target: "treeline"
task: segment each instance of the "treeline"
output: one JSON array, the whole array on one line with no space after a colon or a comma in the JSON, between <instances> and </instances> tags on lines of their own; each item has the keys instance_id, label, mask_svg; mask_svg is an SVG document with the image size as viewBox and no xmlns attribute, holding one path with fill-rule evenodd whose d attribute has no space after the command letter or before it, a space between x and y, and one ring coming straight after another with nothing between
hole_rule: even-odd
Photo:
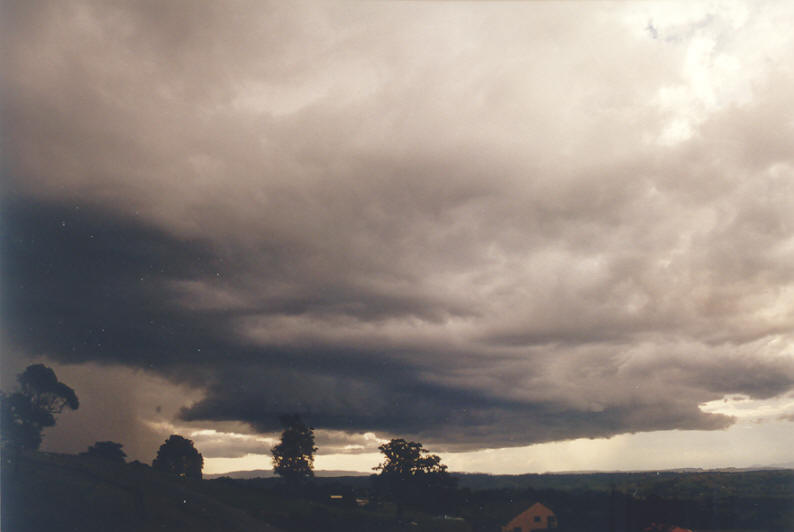
<instances>
[{"instance_id":1,"label":"treeline","mask_svg":"<svg viewBox=\"0 0 794 532\"><path fill-rule=\"evenodd\" d=\"M35 364L29 366L17 376L18 389L10 393L0 391L0 441L4 449L38 450L42 441L42 433L44 429L55 425L57 416L66 408L73 410L79 409L79 400L74 390L66 384L59 381L52 369L42 364ZM183 478L194 479L202 479L203 457L195 448L192 441L178 435L171 435L160 447L151 467L156 470ZM123 444L111 441L98 441L80 455L112 462L125 462L126 454L122 449ZM132 466L149 467L137 461L133 461Z\"/></svg>"},{"instance_id":2,"label":"treeline","mask_svg":"<svg viewBox=\"0 0 794 532\"><path fill-rule=\"evenodd\" d=\"M438 455L430 454L420 443L397 438L378 446L385 459L373 469L380 472L371 476L370 489L365 493L372 503L388 501L394 504L396 518L400 518L406 508L435 513L451 511L455 497L457 480L450 475ZM285 415L280 418L283 429L280 443L272 448L274 470L283 481L281 488L293 494L307 496L318 493L314 483L313 466L316 451L313 428L306 425L298 415ZM343 501L352 499L342 496Z\"/></svg>"},{"instance_id":3,"label":"treeline","mask_svg":"<svg viewBox=\"0 0 794 532\"><path fill-rule=\"evenodd\" d=\"M456 488L456 480L450 476L439 457L426 451L420 443L397 438L378 447L386 459L374 469L380 472L373 479L373 498L393 500L398 517L405 507L420 508L430 511L445 510L449 505ZM41 364L33 364L17 376L18 390L11 393L0 392L0 419L3 448L36 450L40 447L43 429L55 425L56 417L66 408L79 409L79 401L74 390L58 380L53 370ZM318 449L315 445L314 428L306 425L298 414L280 416L283 429L280 442L271 449L274 471L283 481L282 489L294 495L308 494L313 478L314 458ZM174 433L161 445L151 465L153 469L185 479L202 479L203 457L190 440ZM125 464L126 456L122 443L110 441L98 441L81 454L87 457ZM135 460L131 465L139 467L150 467Z\"/></svg>"}]
</instances>

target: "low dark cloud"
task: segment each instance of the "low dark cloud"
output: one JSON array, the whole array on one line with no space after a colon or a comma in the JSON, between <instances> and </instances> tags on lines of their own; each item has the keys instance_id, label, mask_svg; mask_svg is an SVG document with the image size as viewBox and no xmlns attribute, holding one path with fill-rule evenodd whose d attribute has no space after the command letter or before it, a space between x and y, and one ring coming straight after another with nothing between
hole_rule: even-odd
<instances>
[{"instance_id":1,"label":"low dark cloud","mask_svg":"<svg viewBox=\"0 0 794 532\"><path fill-rule=\"evenodd\" d=\"M184 312L169 296L168 281L186 277L210 277L215 269L215 258L198 242L179 241L140 220L120 217L88 205L47 201L31 201L12 196L3 203L3 265L4 323L8 328L8 340L31 354L49 356L66 363L95 362L111 364L119 362L167 371L171 363L187 363L201 360L200 345L220 346L224 325L206 314Z\"/></svg>"},{"instance_id":2,"label":"low dark cloud","mask_svg":"<svg viewBox=\"0 0 794 532\"><path fill-rule=\"evenodd\" d=\"M704 412L698 406L731 393L769 399L793 389L794 367L790 350L792 324L791 170L794 129L785 111L793 81L777 68L757 67L752 88L710 60L703 63L723 93L687 71L662 19L653 18L658 40L623 19L596 10L586 25L565 6L521 6L511 15L492 5L423 5L423 18L397 4L275 5L243 2L224 5L76 2L8 5L4 86L2 273L4 348L18 361L42 357L64 366L90 364L98 374L127 367L133 384L145 372L196 394L168 407L169 422L199 429L241 423L257 434L277 431L279 414L297 411L322 430L416 437L445 449L472 449L664 429L722 429L732 418ZM223 436L206 433L213 456L240 456L260 443L244 437L223 451ZM702 17L674 31L719 32L728 21ZM714 52L744 59L740 41L726 40ZM126 416L143 426L157 417L136 407ZM788 56L772 43L764 51L781 61ZM151 429L141 454L153 444Z\"/></svg>"},{"instance_id":3,"label":"low dark cloud","mask_svg":"<svg viewBox=\"0 0 794 532\"><path fill-rule=\"evenodd\" d=\"M376 322L372 335L311 339L304 341L300 332L280 343L252 342L233 327L244 313L180 306L173 281L218 282L214 272L221 263L227 276L234 273L221 256L213 255L206 242L179 240L134 219L125 219L92 207L17 200L6 201L4 220L4 287L8 341L13 348L69 364L88 362L144 368L205 391L205 398L183 408L178 416L185 421L244 421L263 434L278 431L278 416L284 412L301 411L317 428L413 435L450 449L508 445L663 428L719 428L729 420L700 412L694 403L676 396L658 397L658 390L642 386L644 376L669 372L669 367L643 368L623 384L638 383L653 399L629 405L611 400L592 405L567 404L577 393L590 394L589 390L568 389L563 393L522 397L522 390L533 384L487 377L506 360L494 354L476 375L485 355L429 341L382 337L385 324ZM746 377L746 368L723 368L718 375L708 363L684 376L687 364L682 362L680 382L692 382L691 375L710 376L703 384L717 392L734 391L769 394L772 387L784 389L790 378L777 371L768 382ZM591 362L600 382L609 382L613 368L601 357L591 361L576 357L576 374L569 369L562 374L575 383L593 376L585 369ZM460 368L443 369L457 356L474 359L462 368L475 372L471 382L434 382L428 372L455 374ZM539 373L549 366L545 353L513 360L523 367L537 363ZM544 383L539 393L555 385L553 375L530 376ZM295 316L288 308L269 307L266 315ZM363 322L344 314L340 327ZM327 319L328 309L320 309L318 325ZM526 368L512 377L526 378ZM263 311L259 308L248 311L259 317ZM399 304L393 315L402 316Z\"/></svg>"}]
</instances>

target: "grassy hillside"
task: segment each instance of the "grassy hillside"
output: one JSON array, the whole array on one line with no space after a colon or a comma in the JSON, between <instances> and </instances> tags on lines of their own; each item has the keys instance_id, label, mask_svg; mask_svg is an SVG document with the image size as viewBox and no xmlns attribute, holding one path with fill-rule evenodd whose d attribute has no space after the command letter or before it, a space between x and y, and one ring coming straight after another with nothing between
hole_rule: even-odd
<instances>
[{"instance_id":1,"label":"grassy hillside","mask_svg":"<svg viewBox=\"0 0 794 532\"><path fill-rule=\"evenodd\" d=\"M352 496L352 490L330 479L319 480L311 492L300 496L286 494L274 479L250 480L219 479L215 480L185 481L156 472L147 467L113 463L81 456L21 451L6 454L3 458L1 493L2 531L7 532L141 532L145 531L304 532L319 530L326 532L361 532L375 530L382 532L470 532L470 528L465 522L440 519L436 516L407 511L397 521L394 507L388 504L359 509L351 496L343 503L330 503L328 493L340 491Z\"/></svg>"},{"instance_id":2,"label":"grassy hillside","mask_svg":"<svg viewBox=\"0 0 794 532\"><path fill-rule=\"evenodd\" d=\"M129 532L161 530L203 532L215 531L278 532L275 528L241 510L202 493L200 481L190 482L168 477L152 470L77 456L29 452L9 453L3 457L2 490L2 530L12 532L108 531Z\"/></svg>"},{"instance_id":3,"label":"grassy hillside","mask_svg":"<svg viewBox=\"0 0 794 532\"><path fill-rule=\"evenodd\" d=\"M286 493L277 479L226 479L184 481L155 472L143 465L115 464L85 457L32 452L5 454L2 475L2 531L7 532L109 532L157 531L336 532L497 532L503 524L534 502L542 501L556 512L561 532L595 531L638 532L653 522L671 523L697 530L734 530L794 531L794 471L619 473L499 476L459 475L461 487L449 511L466 520L448 519L405 508L398 521L395 506L387 501L373 502L368 477L321 478L299 496ZM343 500L330 501L330 494L343 495ZM361 508L355 499L371 501Z\"/></svg>"}]
</instances>

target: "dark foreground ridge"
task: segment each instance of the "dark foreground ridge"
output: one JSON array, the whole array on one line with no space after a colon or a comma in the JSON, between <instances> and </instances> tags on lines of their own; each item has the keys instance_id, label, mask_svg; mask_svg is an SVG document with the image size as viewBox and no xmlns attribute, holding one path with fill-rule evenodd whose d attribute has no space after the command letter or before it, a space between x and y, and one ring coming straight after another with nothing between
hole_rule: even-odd
<instances>
[{"instance_id":1,"label":"dark foreground ridge","mask_svg":"<svg viewBox=\"0 0 794 532\"><path fill-rule=\"evenodd\" d=\"M8 449L3 456L2 487L2 530L12 532L110 531L127 532L167 530L203 532L225 530L232 532L279 532L279 530L243 511L202 492L202 481L187 481L171 477L139 464L116 463L88 457Z\"/></svg>"},{"instance_id":2,"label":"dark foreground ridge","mask_svg":"<svg viewBox=\"0 0 794 532\"><path fill-rule=\"evenodd\" d=\"M115 463L91 457L8 450L3 457L2 488L2 531L7 532L108 532L168 531L325 532L502 532L502 527L538 502L553 511L557 532L636 532L679 529L697 531L794 531L794 470L716 472L718 471L504 475L458 474L458 489L443 510L400 508L387 499L379 499L369 477L316 478L302 493L290 492L276 478L187 480L163 474L139 463Z\"/></svg>"},{"instance_id":3,"label":"dark foreground ridge","mask_svg":"<svg viewBox=\"0 0 794 532\"><path fill-rule=\"evenodd\" d=\"M439 516L407 511L401 519L396 519L393 505L386 504L363 509L353 490L337 481L345 477L321 479L320 484L303 494L289 493L276 479L248 480L217 479L187 480L161 473L141 463L115 463L87 456L7 449L2 457L2 480L0 484L0 529L4 532L130 532L166 531L171 532L303 532L322 530L326 532L360 532L376 530L380 532L471 532L471 528L461 520L439 518Z\"/></svg>"}]
</instances>

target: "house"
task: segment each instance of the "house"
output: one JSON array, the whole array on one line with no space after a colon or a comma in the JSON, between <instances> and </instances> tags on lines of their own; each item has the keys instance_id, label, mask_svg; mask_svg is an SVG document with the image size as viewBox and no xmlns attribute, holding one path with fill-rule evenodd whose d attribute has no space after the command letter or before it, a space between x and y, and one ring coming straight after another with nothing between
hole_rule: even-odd
<instances>
[{"instance_id":1,"label":"house","mask_svg":"<svg viewBox=\"0 0 794 532\"><path fill-rule=\"evenodd\" d=\"M557 520L554 512L544 505L540 503L535 503L526 510L515 517L502 528L502 532L530 532L534 530L541 530L557 528Z\"/></svg>"},{"instance_id":2,"label":"house","mask_svg":"<svg viewBox=\"0 0 794 532\"><path fill-rule=\"evenodd\" d=\"M369 498L365 497L355 497L355 502L358 507L364 507L368 505L369 503Z\"/></svg>"},{"instance_id":3,"label":"house","mask_svg":"<svg viewBox=\"0 0 794 532\"><path fill-rule=\"evenodd\" d=\"M650 523L652 524L642 530L645 532L692 532L692 530L679 527L674 525L670 525L655 523Z\"/></svg>"}]
</instances>

